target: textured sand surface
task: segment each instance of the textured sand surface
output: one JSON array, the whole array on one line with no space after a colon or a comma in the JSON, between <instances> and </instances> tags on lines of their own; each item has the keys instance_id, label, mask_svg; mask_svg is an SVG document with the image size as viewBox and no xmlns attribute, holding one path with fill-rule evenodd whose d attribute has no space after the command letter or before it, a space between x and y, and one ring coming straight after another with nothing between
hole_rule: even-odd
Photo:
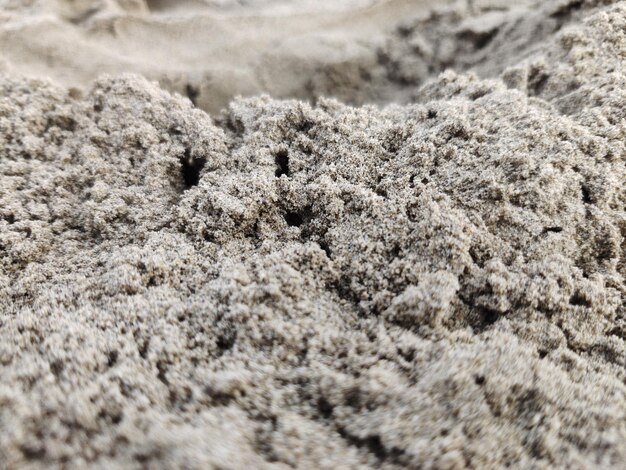
<instances>
[{"instance_id":1,"label":"textured sand surface","mask_svg":"<svg viewBox=\"0 0 626 470\"><path fill-rule=\"evenodd\" d=\"M59 41L98 33L54 17L38 39L29 28L42 11L35 2L2 1L1 44L6 73L0 79L0 460L2 468L305 468L428 468L624 468L626 461L626 15L626 2L585 0L456 2L386 23L363 1L363 32L377 23L380 37L362 44L363 57L347 56L344 66L368 71L314 88L287 82L265 91L312 101L280 100L266 96L230 99L244 90L236 79L215 101L229 106L210 115L188 100L136 75L119 75L123 53L113 45L133 44L132 36L98 45L113 58L81 76L65 73L90 54L79 45L73 58L55 48ZM145 3L109 2L88 21L152 22L160 14L173 23L206 17L189 13L206 9L226 25L252 7L254 23L285 17L285 2L190 2L178 12L148 11ZM213 112L211 84L198 77L196 104ZM146 72L129 54L133 68L176 92L177 82ZM336 31L358 30L357 24L335 8ZM355 103L396 101L388 106L347 106L325 94ZM325 77L323 53L309 78ZM271 62L251 51L247 57L270 69ZM90 84L91 74L100 69L113 73ZM44 44L54 53L47 61L37 47ZM51 75L57 83L16 73Z\"/></svg>"}]
</instances>

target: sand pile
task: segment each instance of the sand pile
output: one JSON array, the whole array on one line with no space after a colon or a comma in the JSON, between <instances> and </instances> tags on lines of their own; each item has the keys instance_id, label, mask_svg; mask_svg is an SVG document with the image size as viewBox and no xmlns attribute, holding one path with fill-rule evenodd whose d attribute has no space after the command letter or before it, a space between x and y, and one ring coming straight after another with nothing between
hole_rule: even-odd
<instances>
[{"instance_id":1,"label":"sand pile","mask_svg":"<svg viewBox=\"0 0 626 470\"><path fill-rule=\"evenodd\" d=\"M485 2L457 3L400 24L375 44L364 46L378 62L366 83L350 81L354 93L404 102L386 107L350 107L307 88L313 104L262 97L234 99L225 111L210 116L189 101L135 75L102 77L86 91L8 74L0 79L0 456L5 468L439 468L623 468L626 461L626 110L626 2L560 1L546 2ZM26 10L24 3L6 15L1 44ZM9 53L6 70L20 70Z\"/></svg>"}]
</instances>

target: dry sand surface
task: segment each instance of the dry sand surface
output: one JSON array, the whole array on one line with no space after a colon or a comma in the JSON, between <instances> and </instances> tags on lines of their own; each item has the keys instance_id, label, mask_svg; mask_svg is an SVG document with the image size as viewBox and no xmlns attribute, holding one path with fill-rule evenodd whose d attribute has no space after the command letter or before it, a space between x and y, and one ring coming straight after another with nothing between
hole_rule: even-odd
<instances>
[{"instance_id":1,"label":"dry sand surface","mask_svg":"<svg viewBox=\"0 0 626 470\"><path fill-rule=\"evenodd\" d=\"M0 0L0 469L82 468L121 469L373 469L626 468L626 1L592 0L355 1L203 0Z\"/></svg>"}]
</instances>

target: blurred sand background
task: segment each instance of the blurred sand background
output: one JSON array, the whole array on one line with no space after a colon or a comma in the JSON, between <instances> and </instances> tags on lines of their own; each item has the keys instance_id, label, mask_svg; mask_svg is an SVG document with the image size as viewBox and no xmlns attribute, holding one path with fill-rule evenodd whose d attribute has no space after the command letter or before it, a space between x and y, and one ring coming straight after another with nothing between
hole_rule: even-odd
<instances>
[{"instance_id":1,"label":"blurred sand background","mask_svg":"<svg viewBox=\"0 0 626 470\"><path fill-rule=\"evenodd\" d=\"M250 96L265 92L279 98L291 97L309 99L317 96L335 96L352 103L400 99L397 92L370 84L381 77L367 76L377 67L377 48L383 44L386 34L404 20L426 13L431 5L443 6L447 1L417 0L284 1L256 0L249 1L153 0L56 0L52 1L4 0L0 14L0 39L1 59L5 69L31 76L49 76L62 85L81 87L88 85L102 73L136 72L158 82L167 89L187 95L201 108L214 112L222 108L236 95Z\"/></svg>"}]
</instances>

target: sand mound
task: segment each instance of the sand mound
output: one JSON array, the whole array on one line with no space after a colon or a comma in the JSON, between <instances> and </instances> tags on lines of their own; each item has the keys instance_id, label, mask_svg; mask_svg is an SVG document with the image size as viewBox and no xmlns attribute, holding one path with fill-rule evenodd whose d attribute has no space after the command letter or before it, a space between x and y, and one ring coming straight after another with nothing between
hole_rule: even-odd
<instances>
[{"instance_id":1,"label":"sand mound","mask_svg":"<svg viewBox=\"0 0 626 470\"><path fill-rule=\"evenodd\" d=\"M495 2L474 2L474 11L454 7L403 25L367 53L381 58L379 89L413 104L355 108L312 94L316 104L259 97L234 100L224 112L212 118L188 101L136 76L101 77L86 94L38 80L5 76L0 82L0 458L6 468L290 468L622 468L626 460L626 188L626 74L626 2L557 2L543 5L531 19L542 34L528 34L515 9L494 9ZM491 78L448 71L420 87L416 86L450 65ZM442 58L453 49L452 64Z\"/></svg>"}]
</instances>

